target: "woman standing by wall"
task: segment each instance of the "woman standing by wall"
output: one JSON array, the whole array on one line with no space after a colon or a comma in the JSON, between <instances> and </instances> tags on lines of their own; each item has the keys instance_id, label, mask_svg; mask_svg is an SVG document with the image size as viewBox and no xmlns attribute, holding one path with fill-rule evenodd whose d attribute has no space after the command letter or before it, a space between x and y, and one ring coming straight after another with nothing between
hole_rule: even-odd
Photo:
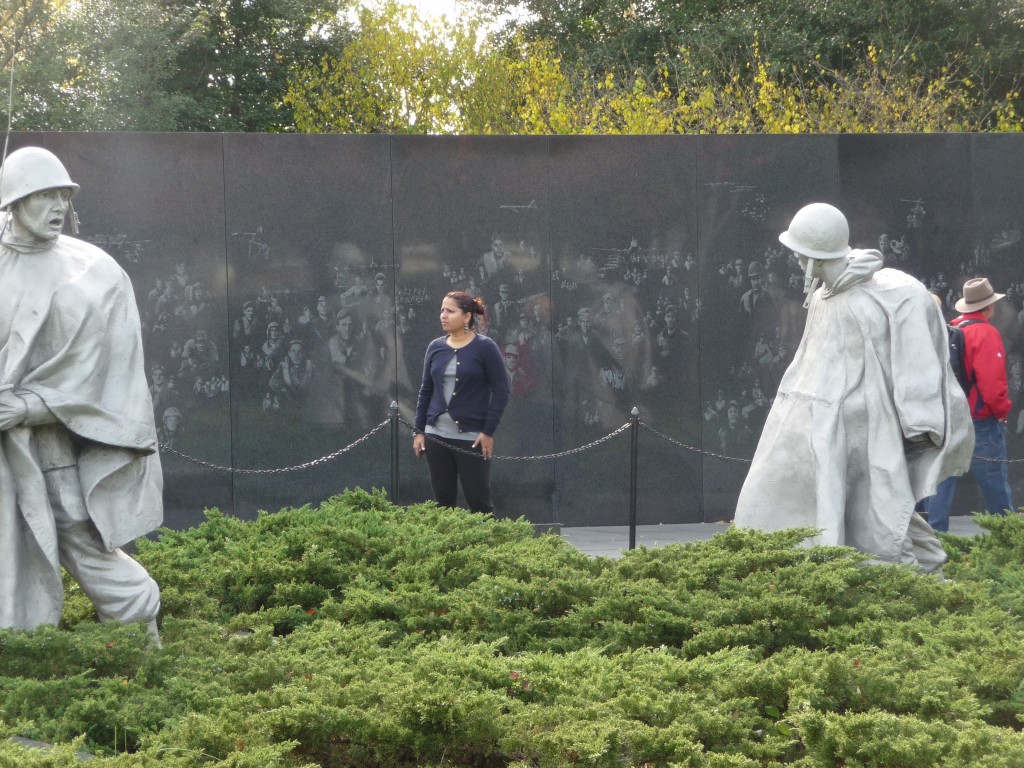
<instances>
[{"instance_id":1,"label":"woman standing by wall","mask_svg":"<svg viewBox=\"0 0 1024 768\"><path fill-rule=\"evenodd\" d=\"M487 314L482 300L462 291L452 291L445 296L440 311L441 326L446 334L429 343L425 356L422 381L418 396L413 445L417 457L426 455L434 500L443 506L455 507L457 499L457 486L460 481L469 508L475 512L494 512L489 483L490 459L493 454L493 436L509 398L510 385L501 350L493 340L476 332L478 316L485 323Z\"/></svg>"}]
</instances>

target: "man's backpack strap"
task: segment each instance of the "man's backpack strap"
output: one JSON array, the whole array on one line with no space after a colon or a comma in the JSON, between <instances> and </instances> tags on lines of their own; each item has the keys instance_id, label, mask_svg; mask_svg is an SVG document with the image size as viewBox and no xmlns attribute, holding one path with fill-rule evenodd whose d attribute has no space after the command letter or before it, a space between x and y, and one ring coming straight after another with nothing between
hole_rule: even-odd
<instances>
[{"instance_id":1,"label":"man's backpack strap","mask_svg":"<svg viewBox=\"0 0 1024 768\"><path fill-rule=\"evenodd\" d=\"M966 319L955 325L950 324L951 342L951 356L955 347L959 356L958 364L954 368L954 372L964 391L965 395L969 395L970 390L975 384L975 377L967 371L965 359L965 336L963 329L971 325L983 322L977 319ZM984 402L979 389L974 410L974 413L984 406ZM952 336L956 331L960 337L955 345Z\"/></svg>"}]
</instances>

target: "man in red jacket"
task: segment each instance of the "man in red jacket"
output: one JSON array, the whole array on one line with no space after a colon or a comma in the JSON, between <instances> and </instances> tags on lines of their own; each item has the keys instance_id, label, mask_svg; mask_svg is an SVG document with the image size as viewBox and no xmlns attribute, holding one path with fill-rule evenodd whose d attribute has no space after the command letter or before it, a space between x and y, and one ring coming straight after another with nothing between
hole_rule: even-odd
<instances>
[{"instance_id":1,"label":"man in red jacket","mask_svg":"<svg viewBox=\"0 0 1024 768\"><path fill-rule=\"evenodd\" d=\"M990 322L996 303L1006 295L995 292L987 278L973 278L964 283L963 296L954 306L962 314L951 322L963 328L965 346L964 368L972 383L968 397L976 438L971 470L981 489L989 512L997 515L1014 510L1008 478L1006 446L1006 419L1012 405L1008 395L1005 351L1000 333ZM935 495L924 501L929 522L935 530L948 531L949 515L957 480L955 475L939 484Z\"/></svg>"}]
</instances>

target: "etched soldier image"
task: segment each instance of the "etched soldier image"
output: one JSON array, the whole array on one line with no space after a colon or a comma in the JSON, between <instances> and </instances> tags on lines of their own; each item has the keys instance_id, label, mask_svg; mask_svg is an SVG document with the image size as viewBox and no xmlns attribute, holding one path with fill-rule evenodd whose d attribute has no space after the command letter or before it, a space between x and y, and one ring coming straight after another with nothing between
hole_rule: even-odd
<instances>
[{"instance_id":1,"label":"etched soldier image","mask_svg":"<svg viewBox=\"0 0 1024 768\"><path fill-rule=\"evenodd\" d=\"M762 264L756 261L749 264L747 273L751 288L743 294L740 300L740 309L748 315L765 315L769 306L774 304L774 299L767 289L766 271Z\"/></svg>"},{"instance_id":2,"label":"etched soldier image","mask_svg":"<svg viewBox=\"0 0 1024 768\"><path fill-rule=\"evenodd\" d=\"M752 453L755 443L755 437L745 420L741 418L741 409L739 403L734 400L728 403L726 407L726 420L719 430L720 449L726 456L741 457L746 456Z\"/></svg>"},{"instance_id":3,"label":"etched soldier image","mask_svg":"<svg viewBox=\"0 0 1024 768\"><path fill-rule=\"evenodd\" d=\"M236 341L244 345L254 345L258 340L262 343L263 326L256 318L256 303L252 301L246 301L243 306L241 316L234 321L233 335Z\"/></svg>"},{"instance_id":4,"label":"etched soldier image","mask_svg":"<svg viewBox=\"0 0 1024 768\"><path fill-rule=\"evenodd\" d=\"M313 386L309 403L308 418L311 423L324 426L348 427L350 432L356 432L368 426L369 394L373 386L373 372L376 367L376 352L372 349L368 335L359 335L354 312L346 308L336 314L335 331L328 340L325 367Z\"/></svg>"},{"instance_id":5,"label":"etched soldier image","mask_svg":"<svg viewBox=\"0 0 1024 768\"><path fill-rule=\"evenodd\" d=\"M513 322L517 321L520 313L517 303L511 299L511 290L508 283L502 283L498 290L498 300L492 304L491 309L492 320L491 325L494 329L496 338L505 339L505 335L511 332Z\"/></svg>"},{"instance_id":6,"label":"etched soldier image","mask_svg":"<svg viewBox=\"0 0 1024 768\"><path fill-rule=\"evenodd\" d=\"M182 433L182 414L179 408L173 406L165 409L162 413L161 421L157 431L160 442L160 444L166 448L174 448Z\"/></svg>"},{"instance_id":7,"label":"etched soldier image","mask_svg":"<svg viewBox=\"0 0 1024 768\"><path fill-rule=\"evenodd\" d=\"M493 278L506 270L508 256L502 235L496 232L491 239L491 248L480 257L478 268L479 279L483 283L487 283ZM472 288L476 286L466 286Z\"/></svg>"},{"instance_id":8,"label":"etched soldier image","mask_svg":"<svg viewBox=\"0 0 1024 768\"><path fill-rule=\"evenodd\" d=\"M287 354L272 374L269 384L271 391L280 396L285 400L291 402L303 399L316 373L316 369L312 361L307 358L304 343L301 339L294 339L289 342Z\"/></svg>"}]
</instances>

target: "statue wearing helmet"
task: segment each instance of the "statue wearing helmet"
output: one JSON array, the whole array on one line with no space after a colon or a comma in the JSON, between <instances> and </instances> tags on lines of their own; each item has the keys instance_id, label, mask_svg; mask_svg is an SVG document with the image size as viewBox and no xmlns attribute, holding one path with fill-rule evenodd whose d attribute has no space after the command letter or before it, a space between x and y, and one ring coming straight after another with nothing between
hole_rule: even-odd
<instances>
[{"instance_id":1,"label":"statue wearing helmet","mask_svg":"<svg viewBox=\"0 0 1024 768\"><path fill-rule=\"evenodd\" d=\"M805 307L809 305L810 297L826 273L835 276L846 265L838 260L850 255L848 222L840 210L826 203L814 203L804 207L793 217L788 230L779 235L779 240L796 254L804 271L804 292L808 295Z\"/></svg>"},{"instance_id":2,"label":"statue wearing helmet","mask_svg":"<svg viewBox=\"0 0 1024 768\"><path fill-rule=\"evenodd\" d=\"M800 526L822 531L808 543L854 546L881 562L917 563L925 572L939 572L946 556L933 530L915 510L915 503L932 494L940 480L967 470L973 450L974 436L963 393L949 367L946 325L939 309L921 282L899 270L883 268L878 250L854 250L849 245L849 226L841 210L824 203L813 203L799 210L779 240L796 254L804 268L808 311L804 333L793 360L782 379L737 503L735 522L738 526L772 530Z\"/></svg>"},{"instance_id":3,"label":"statue wearing helmet","mask_svg":"<svg viewBox=\"0 0 1024 768\"><path fill-rule=\"evenodd\" d=\"M3 163L0 179L0 210L8 211L15 202L35 192L51 189L69 189L74 195L79 189L79 185L72 181L63 164L53 153L39 147L27 147L11 153Z\"/></svg>"},{"instance_id":4,"label":"statue wearing helmet","mask_svg":"<svg viewBox=\"0 0 1024 768\"><path fill-rule=\"evenodd\" d=\"M91 244L61 234L72 196L79 190L58 158L43 148L29 147L13 152L0 167L0 273L4 280L0 300L0 489L0 561L13 566L0 569L0 627L27 628L60 622L63 600L61 565L74 577L93 602L101 619L146 623L154 636L160 603L158 587L141 566L118 549L162 523L162 479L150 393L144 372L139 318L130 279L111 257Z\"/></svg>"}]
</instances>

